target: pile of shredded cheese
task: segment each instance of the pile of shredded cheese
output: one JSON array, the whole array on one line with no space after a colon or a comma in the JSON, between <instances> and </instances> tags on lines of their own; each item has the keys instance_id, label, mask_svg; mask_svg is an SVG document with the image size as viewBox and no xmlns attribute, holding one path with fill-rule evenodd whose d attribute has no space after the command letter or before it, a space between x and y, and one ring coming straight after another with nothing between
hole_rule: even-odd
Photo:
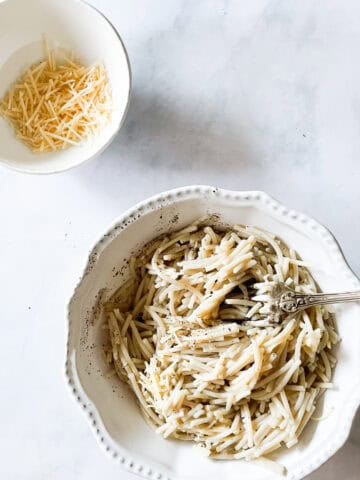
<instances>
[{"instance_id":1,"label":"pile of shredded cheese","mask_svg":"<svg viewBox=\"0 0 360 480\"><path fill-rule=\"evenodd\" d=\"M46 59L30 67L11 87L0 102L0 115L7 119L14 128L17 136L35 153L56 151L77 144L85 139L98 133L109 121L112 111L112 101L111 90L104 66L99 63L87 67L72 58L68 58L61 50L49 50L46 44L47 55Z\"/></svg>"},{"instance_id":2,"label":"pile of shredded cheese","mask_svg":"<svg viewBox=\"0 0 360 480\"><path fill-rule=\"evenodd\" d=\"M130 277L105 305L111 347L106 351L107 359L121 379L128 383L135 394L144 415L164 437L195 441L206 454L219 459L257 459L272 464L266 456L282 446L292 447L313 415L318 397L326 389L332 387L331 377L336 358L330 350L338 340L333 317L327 307L312 307L289 318L281 325L269 324L260 312L266 311L266 300L275 282L282 282L299 292L316 293L317 287L309 271L294 251L277 238L259 229L237 226L223 232L197 223L149 245L144 254L130 261Z\"/></svg>"}]
</instances>

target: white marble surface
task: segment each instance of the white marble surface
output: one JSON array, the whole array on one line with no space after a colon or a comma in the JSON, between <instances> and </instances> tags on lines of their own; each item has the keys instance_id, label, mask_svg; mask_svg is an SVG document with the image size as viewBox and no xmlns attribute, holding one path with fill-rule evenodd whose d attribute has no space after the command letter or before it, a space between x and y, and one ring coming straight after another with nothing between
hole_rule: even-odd
<instances>
[{"instance_id":1,"label":"white marble surface","mask_svg":"<svg viewBox=\"0 0 360 480\"><path fill-rule=\"evenodd\" d=\"M0 170L0 256L2 297L0 351L0 478L12 480L136 479L109 460L97 445L80 410L68 393L63 378L65 347L65 305L83 265L88 249L112 219L129 206L153 193L176 186L195 183L212 184L234 189L263 189L288 205L314 216L334 232L355 272L360 275L360 230L359 215L360 193L360 64L357 53L360 42L360 4L356 1L250 1L123 0L92 0L93 4L102 10L120 31L128 50L133 70L133 95L125 125L113 144L101 157L76 170L56 176L44 177L27 176ZM329 462L308 478L312 480L358 479L360 468L360 417L358 413L349 441Z\"/></svg>"}]
</instances>

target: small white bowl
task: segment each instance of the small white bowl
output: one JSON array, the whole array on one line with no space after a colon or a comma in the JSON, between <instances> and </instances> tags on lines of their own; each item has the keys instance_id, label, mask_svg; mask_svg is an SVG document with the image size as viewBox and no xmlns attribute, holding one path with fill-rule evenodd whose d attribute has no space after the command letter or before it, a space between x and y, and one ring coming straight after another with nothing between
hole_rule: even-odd
<instances>
[{"instance_id":1,"label":"small white bowl","mask_svg":"<svg viewBox=\"0 0 360 480\"><path fill-rule=\"evenodd\" d=\"M276 480L284 477L246 461L217 461L201 457L192 447L191 442L165 440L155 433L144 421L132 394L127 387L116 378L106 378L106 369L101 353L104 335L98 315L99 293L105 287L109 295L123 282L127 272L127 259L147 242L161 234L178 229L205 215L214 214L220 223L239 223L259 226L276 234L295 249L309 265L322 290L331 292L359 289L360 283L347 265L338 245L329 231L313 220L280 204L263 192L233 192L205 186L192 186L169 191L148 199L121 215L97 243L91 253L84 273L70 302L68 312L69 330L66 369L67 381L102 446L126 469L151 479L174 480L205 480L216 478L227 480L247 479L256 480ZM316 410L315 416L325 416L321 422L310 422L301 436L298 444L290 449L283 449L274 456L287 470L286 480L300 480L317 468L339 449L348 436L353 418L360 401L360 303L336 306L336 317L341 341L336 354L338 362L334 372L335 389L326 391Z\"/></svg>"},{"instance_id":2,"label":"small white bowl","mask_svg":"<svg viewBox=\"0 0 360 480\"><path fill-rule=\"evenodd\" d=\"M83 142L78 146L54 153L34 154L20 140L16 139L14 131L5 119L0 118L0 163L6 166L22 172L40 174L60 172L81 164L99 154L111 141L120 128L127 110L131 86L131 76L129 62L125 48L117 32L108 20L94 8L81 0L8 0L0 4L0 97L1 99L12 83L32 64L44 58L43 35L48 39L51 46L60 47L73 51L86 65L100 60L105 65L111 86L115 111L113 113L109 125L94 138Z\"/></svg>"}]
</instances>

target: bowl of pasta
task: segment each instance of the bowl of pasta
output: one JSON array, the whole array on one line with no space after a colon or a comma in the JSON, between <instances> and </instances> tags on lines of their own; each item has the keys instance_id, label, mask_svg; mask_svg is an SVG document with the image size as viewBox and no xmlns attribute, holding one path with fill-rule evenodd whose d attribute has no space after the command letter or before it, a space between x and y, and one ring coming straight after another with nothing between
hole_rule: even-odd
<instances>
[{"instance_id":1,"label":"bowl of pasta","mask_svg":"<svg viewBox=\"0 0 360 480\"><path fill-rule=\"evenodd\" d=\"M190 186L162 193L137 205L120 216L94 246L68 307L67 381L78 402L82 407L99 442L113 459L124 468L148 478L161 480L223 478L280 479L300 479L315 470L340 448L348 436L360 399L359 304L352 304L333 307L313 306L288 318L280 324L268 323L266 314L268 293L279 280L300 293L359 289L359 281L348 266L336 241L326 228L307 216L283 206L263 192L234 192L208 186Z\"/></svg>"}]
</instances>

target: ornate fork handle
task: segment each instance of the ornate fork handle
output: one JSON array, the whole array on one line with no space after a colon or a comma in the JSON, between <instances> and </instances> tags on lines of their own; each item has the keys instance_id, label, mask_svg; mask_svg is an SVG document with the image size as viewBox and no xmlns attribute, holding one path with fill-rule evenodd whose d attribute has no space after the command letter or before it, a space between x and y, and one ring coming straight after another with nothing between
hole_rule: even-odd
<instances>
[{"instance_id":1,"label":"ornate fork handle","mask_svg":"<svg viewBox=\"0 0 360 480\"><path fill-rule=\"evenodd\" d=\"M296 292L287 292L280 296L279 306L282 311L289 313L295 313L308 307L315 305L322 305L327 304L360 301L360 291L356 292L349 292L328 294L324 293L310 294L304 294Z\"/></svg>"}]
</instances>

